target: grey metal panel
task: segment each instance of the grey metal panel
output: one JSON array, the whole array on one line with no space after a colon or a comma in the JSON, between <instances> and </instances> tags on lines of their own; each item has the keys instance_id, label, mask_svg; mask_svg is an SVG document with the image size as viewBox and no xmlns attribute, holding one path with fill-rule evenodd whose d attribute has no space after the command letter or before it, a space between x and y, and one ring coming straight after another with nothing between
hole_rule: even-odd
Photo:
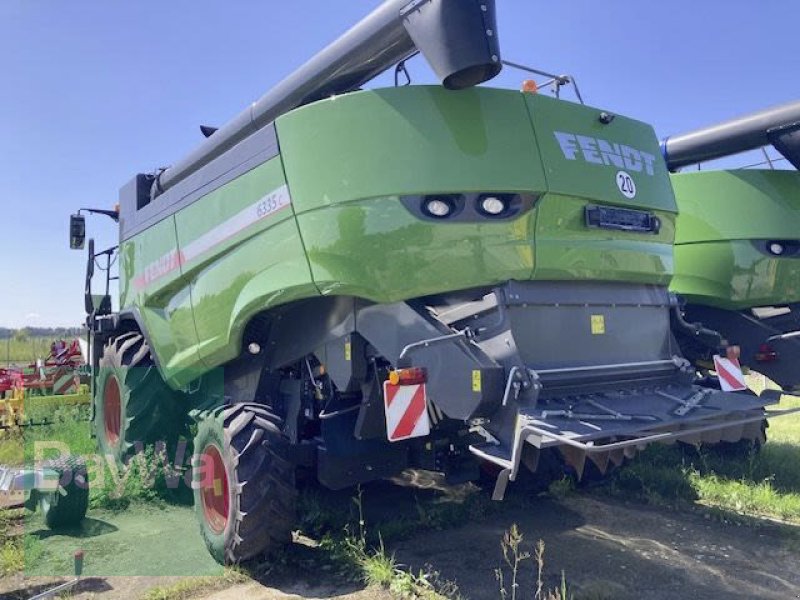
<instances>
[{"instance_id":1,"label":"grey metal panel","mask_svg":"<svg viewBox=\"0 0 800 600\"><path fill-rule=\"evenodd\" d=\"M663 371L675 372L675 366L667 368L633 368L628 365L652 361L669 361L679 352L673 341L670 325L671 297L665 287L614 283L537 281L512 282L496 289L492 295L498 299L495 305L487 301L466 303L444 310L446 320L455 329L471 328L476 342L488 356L508 369L517 364L535 370L610 365L615 377L623 379L629 374L636 377L663 377ZM548 377L549 380L565 380L608 379L608 374L597 371L587 378L585 374ZM604 332L592 331L592 317L602 320Z\"/></svg>"},{"instance_id":2,"label":"grey metal panel","mask_svg":"<svg viewBox=\"0 0 800 600\"><path fill-rule=\"evenodd\" d=\"M656 306L617 306L594 304L587 306L546 306L510 307L508 312L512 333L521 356L526 365L535 369L545 369L562 367L651 361L669 359L672 355L669 312L665 308ZM601 334L592 333L592 317L603 317L605 333Z\"/></svg>"},{"instance_id":3,"label":"grey metal panel","mask_svg":"<svg viewBox=\"0 0 800 600\"><path fill-rule=\"evenodd\" d=\"M359 391L361 383L367 378L366 342L359 334L351 334L335 340L326 344L314 353L326 367L326 371L340 392L348 392Z\"/></svg>"},{"instance_id":4,"label":"grey metal panel","mask_svg":"<svg viewBox=\"0 0 800 600\"><path fill-rule=\"evenodd\" d=\"M320 350L325 352L324 360L329 352L342 352L338 349L324 346L334 343L342 344L349 334L358 333L385 358L395 365L401 352L406 345L450 333L449 328L428 318L407 303L376 305L351 297L321 297L289 305L269 312L259 336L253 339L262 345L264 364L271 369L284 367ZM452 343L419 349L412 354L413 365L427 369L429 399L449 417L462 420L482 413L501 401L503 386L501 368L475 345L457 339ZM333 363L332 370L339 380L337 384L349 387L349 378L340 365ZM477 392L473 388L473 373L476 369L481 371L482 387ZM360 352L355 344L351 352ZM353 353L353 361L360 357Z\"/></svg>"},{"instance_id":5,"label":"grey metal panel","mask_svg":"<svg viewBox=\"0 0 800 600\"><path fill-rule=\"evenodd\" d=\"M121 240L125 240L148 228L261 164L279 155L279 147L274 123L263 128L203 167L199 169L142 208L137 210L135 180L124 187L120 192L121 217L120 222Z\"/></svg>"},{"instance_id":6,"label":"grey metal panel","mask_svg":"<svg viewBox=\"0 0 800 600\"><path fill-rule=\"evenodd\" d=\"M279 368L301 359L326 344L352 333L355 329L355 317L358 300L351 297L322 297L296 303L271 311L269 333L266 340L265 363L269 368Z\"/></svg>"},{"instance_id":7,"label":"grey metal panel","mask_svg":"<svg viewBox=\"0 0 800 600\"><path fill-rule=\"evenodd\" d=\"M502 378L492 375L501 368L476 346L462 340L456 340L450 343L420 349L412 354L413 365L423 367L428 371L427 390L429 399L449 417L460 420L480 415L494 405L498 404L502 397ZM399 356L404 347L410 344L452 333L450 329L428 318L405 302L387 305L371 305L359 310L356 319L356 328L361 335L395 366ZM475 391L471 383L474 370L480 370L483 383L480 391Z\"/></svg>"},{"instance_id":8,"label":"grey metal panel","mask_svg":"<svg viewBox=\"0 0 800 600\"><path fill-rule=\"evenodd\" d=\"M505 303L509 305L519 305L526 304L563 306L568 305L583 306L587 305L664 306L670 306L669 291L663 286L607 282L555 281L535 281L523 282L511 281L502 289L505 297Z\"/></svg>"},{"instance_id":9,"label":"grey metal panel","mask_svg":"<svg viewBox=\"0 0 800 600\"><path fill-rule=\"evenodd\" d=\"M664 156L668 166L672 170L685 166L731 155L772 144L768 135L769 131L800 122L800 100L756 112L684 134L665 138L661 143Z\"/></svg>"}]
</instances>

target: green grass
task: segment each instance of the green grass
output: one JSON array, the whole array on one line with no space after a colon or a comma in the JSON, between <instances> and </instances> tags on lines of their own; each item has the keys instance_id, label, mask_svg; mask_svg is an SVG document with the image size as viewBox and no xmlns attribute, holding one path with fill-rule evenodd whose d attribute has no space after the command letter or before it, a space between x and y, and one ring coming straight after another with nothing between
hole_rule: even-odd
<instances>
[{"instance_id":1,"label":"green grass","mask_svg":"<svg viewBox=\"0 0 800 600\"><path fill-rule=\"evenodd\" d=\"M454 600L462 598L455 583L443 579L439 573L429 568L415 573L396 562L394 555L389 553L383 540L388 526L399 521L403 525L394 533L399 537L405 537L416 531L430 528L431 515L418 509L419 519L409 518L382 520L373 527L368 524L365 515L365 501L360 488L347 507L326 507L320 504L318 496L311 494L301 494L301 506L309 509L303 522L301 533L320 537L319 545L322 555L319 560L330 565L344 578L389 590L395 597L425 600ZM284 563L289 566L295 561L289 549L289 555L284 557ZM463 524L466 513L456 512L461 518L458 524ZM436 528L445 527L445 522L436 520ZM446 523L455 525L456 521L448 517ZM433 515L444 515L445 511L437 512Z\"/></svg>"},{"instance_id":2,"label":"green grass","mask_svg":"<svg viewBox=\"0 0 800 600\"><path fill-rule=\"evenodd\" d=\"M771 517L800 523L800 413L771 420L768 432L768 443L758 451L740 448L734 451L701 448L697 450L680 446L651 446L628 466L614 474L605 490L613 495L628 498L634 497L649 503L659 505L677 505L695 502L715 508L746 515ZM800 408L800 398L784 396L778 409Z\"/></svg>"},{"instance_id":3,"label":"green grass","mask_svg":"<svg viewBox=\"0 0 800 600\"><path fill-rule=\"evenodd\" d=\"M800 522L800 419L799 415L774 420L769 429L769 441L759 453L741 452L730 456L707 450L696 451L678 446L651 446L628 466L611 475L609 484L600 489L621 499L637 499L654 504L675 506L699 503L725 511L749 515L773 517ZM417 502L415 512L392 516L367 527L360 495L341 509L330 506L327 498L306 492L301 497L302 532L321 540L319 544L324 560L338 567L345 576L388 589L398 596L429 598L456 597L457 590L440 581L436 573L413 573L399 565L383 543L409 537L421 530L440 530L481 519L515 502L513 493L505 504L492 503L486 494L466 493L462 496L425 498ZM55 412L56 424L30 428L0 437L0 462L18 464L32 457L35 443L57 443L77 454L92 454L95 448L84 408L61 408ZM92 486L91 508L117 510L140 504L151 509L177 498L165 486L163 479L150 482L135 466L122 487L117 486L106 469L103 486ZM41 538L29 535L8 536L8 516L0 518L0 574L8 574L38 561L47 551ZM174 586L154 590L148 599L178 600L197 592L227 585L218 578L192 578ZM571 494L575 484L566 479L552 484L550 493L558 498ZM800 407L800 399L785 397L780 408ZM292 564L292 555L284 558L286 565Z\"/></svg>"},{"instance_id":4,"label":"green grass","mask_svg":"<svg viewBox=\"0 0 800 600\"><path fill-rule=\"evenodd\" d=\"M24 462L24 440L22 432L17 430L0 430L0 464L12 466L19 465Z\"/></svg>"},{"instance_id":5,"label":"green grass","mask_svg":"<svg viewBox=\"0 0 800 600\"><path fill-rule=\"evenodd\" d=\"M221 576L207 576L186 578L175 584L153 588L143 595L141 600L183 600L194 597L200 593L206 593L249 581L249 577L236 567L226 567Z\"/></svg>"},{"instance_id":6,"label":"green grass","mask_svg":"<svg viewBox=\"0 0 800 600\"><path fill-rule=\"evenodd\" d=\"M22 540L18 535L12 537L10 531L12 524L19 511L5 510L0 510L0 576L4 576L21 570L24 565L24 546Z\"/></svg>"}]
</instances>

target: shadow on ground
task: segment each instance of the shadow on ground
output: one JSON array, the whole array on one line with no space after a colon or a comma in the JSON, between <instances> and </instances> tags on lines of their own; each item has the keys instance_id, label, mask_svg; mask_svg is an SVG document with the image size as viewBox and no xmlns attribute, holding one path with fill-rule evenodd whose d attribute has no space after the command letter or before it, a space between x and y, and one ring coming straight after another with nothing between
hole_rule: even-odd
<instances>
[{"instance_id":1,"label":"shadow on ground","mask_svg":"<svg viewBox=\"0 0 800 600\"><path fill-rule=\"evenodd\" d=\"M69 581L68 579L56 579L51 582L29 586L24 586L17 589L4 590L1 597L5 600L25 600L39 594L43 593ZM109 592L114 588L104 579L100 578L85 578L68 591L65 591L61 596L68 597L84 594L89 594L94 595Z\"/></svg>"},{"instance_id":2,"label":"shadow on ground","mask_svg":"<svg viewBox=\"0 0 800 600\"><path fill-rule=\"evenodd\" d=\"M38 528L40 524L38 521L31 521L29 534L41 540L45 540L53 536L66 536L77 539L87 538L91 538L117 532L118 528L109 522L89 517L86 517L80 525L74 527L62 528L57 531L45 528Z\"/></svg>"},{"instance_id":3,"label":"shadow on ground","mask_svg":"<svg viewBox=\"0 0 800 600\"><path fill-rule=\"evenodd\" d=\"M515 523L524 536L523 551L532 553L538 539L545 544L544 583L549 589L559 586L563 572L577 599L669 599L688 596L696 600L783 599L800 596L800 573L796 568L798 557L791 542L800 536L800 529L756 520L744 527L742 519L720 510L712 516L696 510L678 511L650 507L596 494L572 493L559 499L550 496L526 497L523 491L512 491L503 505L488 501L488 494L472 486L445 487L437 477L413 471L402 483L384 482L363 486L361 500L369 537L374 541L378 534L399 563L413 572L438 573L440 581L456 582L461 595L472 600L495 599L501 596L495 570L502 566L501 537ZM337 582L336 565L321 547L290 550L291 570L278 569L258 578L266 585L304 597L320 597L318 588L298 593L297 581L327 581L332 598L360 588L358 584ZM353 492L335 493L313 490L309 507L323 512L314 516L319 529L308 533L319 536L349 522L351 530L359 521ZM520 571L518 599L534 598L537 567L529 558Z\"/></svg>"}]
</instances>

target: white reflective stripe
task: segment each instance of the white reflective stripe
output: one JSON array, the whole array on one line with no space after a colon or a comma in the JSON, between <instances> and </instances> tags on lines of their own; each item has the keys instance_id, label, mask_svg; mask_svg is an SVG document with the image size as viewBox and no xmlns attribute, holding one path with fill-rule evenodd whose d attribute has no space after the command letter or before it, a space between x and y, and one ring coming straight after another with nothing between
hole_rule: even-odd
<instances>
[{"instance_id":1,"label":"white reflective stripe","mask_svg":"<svg viewBox=\"0 0 800 600\"><path fill-rule=\"evenodd\" d=\"M193 241L186 244L181 251L177 249L171 250L159 258L145 266L143 270L133 279L133 286L137 289L143 289L156 280L176 270L187 261L195 259L219 244L241 232L251 225L291 205L291 199L287 185L284 184L230 218L214 227Z\"/></svg>"},{"instance_id":2,"label":"white reflective stripe","mask_svg":"<svg viewBox=\"0 0 800 600\"><path fill-rule=\"evenodd\" d=\"M400 421L407 410L416 391L419 386L415 385L397 386L396 391L393 396L391 404L386 407L387 431L390 436L396 429Z\"/></svg>"},{"instance_id":3,"label":"white reflective stripe","mask_svg":"<svg viewBox=\"0 0 800 600\"><path fill-rule=\"evenodd\" d=\"M722 390L727 392L732 391L742 391L747 389L747 385L740 367L738 361L735 361L715 355L714 357L715 371L717 372L720 385Z\"/></svg>"},{"instance_id":4,"label":"white reflective stripe","mask_svg":"<svg viewBox=\"0 0 800 600\"><path fill-rule=\"evenodd\" d=\"M428 435L430 431L430 419L427 408L426 390L424 384L393 386L387 380L384 384L384 402L387 430L387 437L389 441L396 441Z\"/></svg>"},{"instance_id":5,"label":"white reflective stripe","mask_svg":"<svg viewBox=\"0 0 800 600\"><path fill-rule=\"evenodd\" d=\"M192 260L211 249L215 246L234 236L260 220L272 215L287 207L291 204L291 199L287 185L284 185L268 194L255 203L247 207L232 217L221 223L183 247L182 252L183 262Z\"/></svg>"},{"instance_id":6,"label":"white reflective stripe","mask_svg":"<svg viewBox=\"0 0 800 600\"><path fill-rule=\"evenodd\" d=\"M429 435L430 431L430 425L429 416L426 409L420 415L411 433L407 437L412 438Z\"/></svg>"}]
</instances>

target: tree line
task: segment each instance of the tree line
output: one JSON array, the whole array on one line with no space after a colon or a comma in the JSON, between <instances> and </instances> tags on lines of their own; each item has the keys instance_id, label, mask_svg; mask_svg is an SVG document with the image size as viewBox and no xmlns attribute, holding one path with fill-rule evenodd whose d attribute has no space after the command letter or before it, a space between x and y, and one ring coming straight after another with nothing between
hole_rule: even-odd
<instances>
[{"instance_id":1,"label":"tree line","mask_svg":"<svg viewBox=\"0 0 800 600\"><path fill-rule=\"evenodd\" d=\"M12 328L0 327L0 340L11 339L23 339L49 337L54 339L59 338L67 338L85 335L85 329L81 327L28 327L16 329Z\"/></svg>"}]
</instances>

